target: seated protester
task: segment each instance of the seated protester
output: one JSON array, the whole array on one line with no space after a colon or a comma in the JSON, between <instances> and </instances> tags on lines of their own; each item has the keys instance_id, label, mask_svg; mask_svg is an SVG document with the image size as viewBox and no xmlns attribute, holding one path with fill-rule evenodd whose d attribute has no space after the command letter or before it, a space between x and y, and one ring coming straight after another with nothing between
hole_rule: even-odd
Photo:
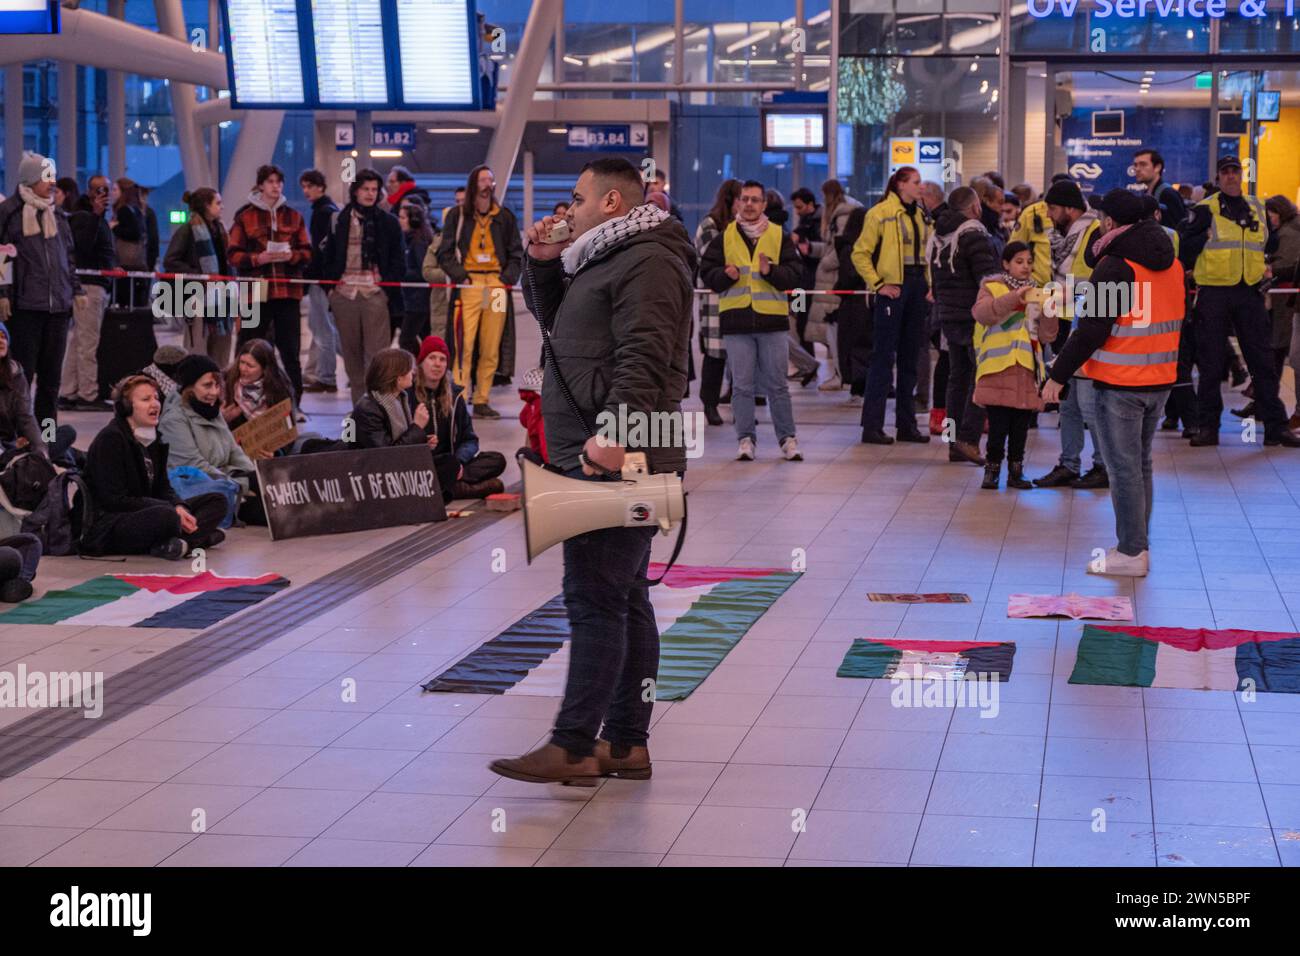
<instances>
[{"instance_id":1,"label":"seated protester","mask_svg":"<svg viewBox=\"0 0 1300 956\"><path fill-rule=\"evenodd\" d=\"M47 447L33 414L29 386L21 367L10 355L8 327L0 322L0 469L20 453L31 452L46 456L57 464L72 465L68 452L76 438L76 431L69 425L57 426L52 447Z\"/></svg>"},{"instance_id":2,"label":"seated protester","mask_svg":"<svg viewBox=\"0 0 1300 956\"><path fill-rule=\"evenodd\" d=\"M411 399L417 413L427 412L422 428L433 454L434 462L445 501L467 498L482 498L503 492L505 488L499 478L506 468L506 458L498 452L479 452L479 443L460 386L454 384L447 372L450 360L448 347L442 338L430 336L421 345Z\"/></svg>"},{"instance_id":3,"label":"seated protester","mask_svg":"<svg viewBox=\"0 0 1300 956\"><path fill-rule=\"evenodd\" d=\"M434 445L434 441L424 432L430 418L430 409L422 405L412 412L407 394L414 381L415 369L412 356L400 348L382 349L370 359L365 378L365 392L356 403L351 415L355 429L355 439L349 446L354 449L381 448L402 445Z\"/></svg>"},{"instance_id":4,"label":"seated protester","mask_svg":"<svg viewBox=\"0 0 1300 956\"><path fill-rule=\"evenodd\" d=\"M8 537L0 538L0 602L16 604L32 596L33 588L30 582L35 576L42 551L40 539L33 534L21 533Z\"/></svg>"},{"instance_id":5,"label":"seated protester","mask_svg":"<svg viewBox=\"0 0 1300 956\"><path fill-rule=\"evenodd\" d=\"M215 361L205 355L193 354L182 361L177 370L179 390L166 400L158 429L169 450L169 467L194 467L212 479L232 481L239 489L237 515L245 523L266 526L266 516L258 490L254 463L238 445L221 415L222 372Z\"/></svg>"},{"instance_id":6,"label":"seated protester","mask_svg":"<svg viewBox=\"0 0 1300 956\"><path fill-rule=\"evenodd\" d=\"M152 363L141 371L154 380L165 403L166 398L178 390L175 378L179 364L189 354L183 348L173 345L162 345L157 348L154 354Z\"/></svg>"},{"instance_id":7,"label":"seated protester","mask_svg":"<svg viewBox=\"0 0 1300 956\"><path fill-rule=\"evenodd\" d=\"M274 347L264 339L249 339L238 348L235 361L225 373L224 403L221 409L222 416L232 431L288 398L293 406L293 388L287 376L279 364Z\"/></svg>"},{"instance_id":8,"label":"seated protester","mask_svg":"<svg viewBox=\"0 0 1300 956\"><path fill-rule=\"evenodd\" d=\"M82 532L81 550L84 555L147 554L177 561L194 548L212 548L225 539L218 527L226 512L226 497L219 493L204 494L182 501L167 480L168 447L156 434L162 404L155 383L145 375L132 375L114 389L114 418L91 442L84 474L96 516L93 524Z\"/></svg>"}]
</instances>

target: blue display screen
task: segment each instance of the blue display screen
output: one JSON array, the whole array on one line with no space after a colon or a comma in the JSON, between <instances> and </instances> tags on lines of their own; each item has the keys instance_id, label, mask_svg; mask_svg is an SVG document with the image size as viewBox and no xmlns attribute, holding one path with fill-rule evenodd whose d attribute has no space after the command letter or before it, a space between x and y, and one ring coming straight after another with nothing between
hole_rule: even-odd
<instances>
[{"instance_id":1,"label":"blue display screen","mask_svg":"<svg viewBox=\"0 0 1300 956\"><path fill-rule=\"evenodd\" d=\"M0 34L56 34L60 32L59 3L55 0L0 0Z\"/></svg>"}]
</instances>

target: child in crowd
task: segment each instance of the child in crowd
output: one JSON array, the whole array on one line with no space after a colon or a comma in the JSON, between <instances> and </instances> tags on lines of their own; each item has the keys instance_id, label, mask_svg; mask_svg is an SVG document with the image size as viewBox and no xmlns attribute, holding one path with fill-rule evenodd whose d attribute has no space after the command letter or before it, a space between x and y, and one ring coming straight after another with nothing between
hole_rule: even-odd
<instances>
[{"instance_id":1,"label":"child in crowd","mask_svg":"<svg viewBox=\"0 0 1300 956\"><path fill-rule=\"evenodd\" d=\"M1026 489L1034 486L1023 477L1023 463L1028 430L1036 415L1044 406L1038 391L1046 377L1040 343L1054 341L1058 330L1058 318L1044 313L1035 297L1037 290L1032 278L1032 252L1024 242L1009 242L1001 252L1004 273L984 277L972 313L977 322L973 341L977 356L976 385L972 400L987 409L989 425L985 456L987 461L982 489L998 489L1003 458L1008 459L1008 488Z\"/></svg>"},{"instance_id":2,"label":"child in crowd","mask_svg":"<svg viewBox=\"0 0 1300 956\"><path fill-rule=\"evenodd\" d=\"M544 371L540 366L525 373L518 391L519 395L524 404L519 416L520 423L526 429L528 444L517 452L537 464L542 465L548 462L541 405L541 395Z\"/></svg>"}]
</instances>

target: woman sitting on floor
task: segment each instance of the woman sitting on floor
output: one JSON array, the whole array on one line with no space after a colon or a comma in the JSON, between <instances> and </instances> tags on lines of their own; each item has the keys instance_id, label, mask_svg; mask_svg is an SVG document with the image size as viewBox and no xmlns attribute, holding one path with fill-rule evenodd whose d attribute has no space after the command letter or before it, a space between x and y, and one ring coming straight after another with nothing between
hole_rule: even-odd
<instances>
[{"instance_id":1,"label":"woman sitting on floor","mask_svg":"<svg viewBox=\"0 0 1300 956\"><path fill-rule=\"evenodd\" d=\"M399 348L388 348L375 353L368 366L365 379L366 391L357 402L351 414L355 436L349 447L360 449L431 444L425 430L430 414L426 407L418 407L412 412L407 392L412 386L416 370L411 354Z\"/></svg>"},{"instance_id":2,"label":"woman sitting on floor","mask_svg":"<svg viewBox=\"0 0 1300 956\"><path fill-rule=\"evenodd\" d=\"M460 387L453 383L448 372L449 350L443 338L431 336L424 339L420 349L413 389L410 394L411 404L418 411L425 410L427 414L422 428L433 454L435 467L445 501L469 498L483 498L503 491L504 487L499 478L506 468L506 459L500 452L480 452L478 439Z\"/></svg>"},{"instance_id":3,"label":"woman sitting on floor","mask_svg":"<svg viewBox=\"0 0 1300 956\"><path fill-rule=\"evenodd\" d=\"M225 374L224 402L221 407L221 415L232 433L241 426L286 400L290 402L290 413L296 423L304 420L293 399L293 390L289 379L279 362L274 346L262 339L249 339L238 348L235 360ZM304 442L321 439L319 434L300 431L295 441L276 452L277 456L301 452Z\"/></svg>"},{"instance_id":4,"label":"woman sitting on floor","mask_svg":"<svg viewBox=\"0 0 1300 956\"><path fill-rule=\"evenodd\" d=\"M266 517L258 488L254 462L238 445L221 415L222 373L217 363L206 355L192 354L179 363L176 373L179 390L166 400L159 428L170 452L169 464L171 468L187 467L196 468L211 479L231 482L239 489L234 499L239 502L236 511L239 519L249 524L266 525Z\"/></svg>"},{"instance_id":5,"label":"woman sitting on floor","mask_svg":"<svg viewBox=\"0 0 1300 956\"><path fill-rule=\"evenodd\" d=\"M83 533L81 552L90 555L123 554L147 554L178 561L194 548L212 548L225 539L218 527L226 512L226 497L219 493L204 494L182 501L170 485L167 472L168 446L156 435L161 406L157 385L146 375L132 375L114 389L114 417L91 443L84 473L96 519Z\"/></svg>"}]
</instances>

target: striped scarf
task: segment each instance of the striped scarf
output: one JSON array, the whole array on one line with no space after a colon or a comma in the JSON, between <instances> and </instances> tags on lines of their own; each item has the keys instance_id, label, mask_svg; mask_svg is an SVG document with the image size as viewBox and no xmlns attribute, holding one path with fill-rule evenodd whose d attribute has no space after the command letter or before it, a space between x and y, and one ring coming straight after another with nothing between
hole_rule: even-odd
<instances>
[{"instance_id":1,"label":"striped scarf","mask_svg":"<svg viewBox=\"0 0 1300 956\"><path fill-rule=\"evenodd\" d=\"M395 442L404 434L411 424L411 416L407 404L406 394L400 391L386 394L369 391L369 395L384 411L388 422L391 439Z\"/></svg>"}]
</instances>

